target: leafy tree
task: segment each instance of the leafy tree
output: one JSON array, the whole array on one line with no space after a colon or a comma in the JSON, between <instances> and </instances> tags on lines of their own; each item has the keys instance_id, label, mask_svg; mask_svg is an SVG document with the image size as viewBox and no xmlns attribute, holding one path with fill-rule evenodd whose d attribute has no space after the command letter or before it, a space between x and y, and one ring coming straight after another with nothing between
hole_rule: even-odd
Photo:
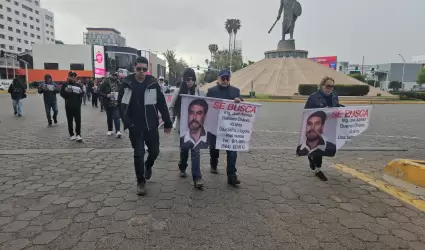
<instances>
[{"instance_id":1,"label":"leafy tree","mask_svg":"<svg viewBox=\"0 0 425 250\"><path fill-rule=\"evenodd\" d=\"M231 19L233 20L232 23L232 28L234 36L234 48L232 49L236 50L236 39L237 33L241 28L241 21L238 19Z\"/></svg>"},{"instance_id":2,"label":"leafy tree","mask_svg":"<svg viewBox=\"0 0 425 250\"><path fill-rule=\"evenodd\" d=\"M398 81L391 81L388 86L388 88L393 89L395 91L397 91L402 88L402 83Z\"/></svg>"},{"instance_id":3,"label":"leafy tree","mask_svg":"<svg viewBox=\"0 0 425 250\"><path fill-rule=\"evenodd\" d=\"M351 77L356 79L362 82L366 82L366 76L361 74L352 74L348 75L351 76Z\"/></svg>"},{"instance_id":4,"label":"leafy tree","mask_svg":"<svg viewBox=\"0 0 425 250\"><path fill-rule=\"evenodd\" d=\"M214 61L214 56L215 54L218 50L218 45L216 44L210 44L208 47L209 50L211 54L211 60L210 60L211 62Z\"/></svg>"},{"instance_id":5,"label":"leafy tree","mask_svg":"<svg viewBox=\"0 0 425 250\"><path fill-rule=\"evenodd\" d=\"M251 65L255 63L256 62L248 60L248 65Z\"/></svg>"},{"instance_id":6,"label":"leafy tree","mask_svg":"<svg viewBox=\"0 0 425 250\"><path fill-rule=\"evenodd\" d=\"M418 84L420 84L422 87L422 84L425 84L425 68L424 68L419 72L418 72L417 76L417 80L416 80Z\"/></svg>"},{"instance_id":7,"label":"leafy tree","mask_svg":"<svg viewBox=\"0 0 425 250\"><path fill-rule=\"evenodd\" d=\"M205 83L209 83L214 81L217 80L218 74L218 72L217 71L209 70L211 71L207 71L205 72L204 81Z\"/></svg>"}]
</instances>

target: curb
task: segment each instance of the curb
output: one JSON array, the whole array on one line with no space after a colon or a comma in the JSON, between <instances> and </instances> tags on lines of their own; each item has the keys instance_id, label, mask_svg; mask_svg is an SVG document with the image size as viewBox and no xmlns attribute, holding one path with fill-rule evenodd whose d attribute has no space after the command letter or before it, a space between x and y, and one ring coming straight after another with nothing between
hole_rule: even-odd
<instances>
[{"instance_id":1,"label":"curb","mask_svg":"<svg viewBox=\"0 0 425 250\"><path fill-rule=\"evenodd\" d=\"M391 161L390 161L384 169L384 173L388 175L415 185L425 188L425 161L423 160L396 159Z\"/></svg>"}]
</instances>

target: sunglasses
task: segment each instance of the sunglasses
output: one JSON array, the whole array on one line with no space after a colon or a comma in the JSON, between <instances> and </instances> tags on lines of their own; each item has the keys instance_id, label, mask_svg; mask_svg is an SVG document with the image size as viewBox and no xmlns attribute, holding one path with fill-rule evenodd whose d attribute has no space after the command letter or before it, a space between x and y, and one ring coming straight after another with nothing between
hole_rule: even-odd
<instances>
[{"instance_id":1,"label":"sunglasses","mask_svg":"<svg viewBox=\"0 0 425 250\"><path fill-rule=\"evenodd\" d=\"M222 76L221 79L223 81L229 81L230 79L230 77L228 76Z\"/></svg>"},{"instance_id":2,"label":"sunglasses","mask_svg":"<svg viewBox=\"0 0 425 250\"><path fill-rule=\"evenodd\" d=\"M187 81L194 81L194 77L187 77Z\"/></svg>"},{"instance_id":3,"label":"sunglasses","mask_svg":"<svg viewBox=\"0 0 425 250\"><path fill-rule=\"evenodd\" d=\"M136 67L136 71L139 72L143 72L141 71L146 72L148 71L148 68Z\"/></svg>"},{"instance_id":4,"label":"sunglasses","mask_svg":"<svg viewBox=\"0 0 425 250\"><path fill-rule=\"evenodd\" d=\"M330 85L326 84L325 87L329 89L334 89L335 87L335 85Z\"/></svg>"}]
</instances>

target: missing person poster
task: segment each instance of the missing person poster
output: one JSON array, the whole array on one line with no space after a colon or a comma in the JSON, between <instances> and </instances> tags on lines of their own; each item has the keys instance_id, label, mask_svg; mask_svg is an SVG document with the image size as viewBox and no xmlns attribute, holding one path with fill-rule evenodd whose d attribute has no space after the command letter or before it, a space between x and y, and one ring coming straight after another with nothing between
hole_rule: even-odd
<instances>
[{"instance_id":1,"label":"missing person poster","mask_svg":"<svg viewBox=\"0 0 425 250\"><path fill-rule=\"evenodd\" d=\"M172 98L172 94L164 94L165 99L168 107L170 106ZM162 117L159 111L158 113L159 127L161 127L164 123L162 119Z\"/></svg>"},{"instance_id":2,"label":"missing person poster","mask_svg":"<svg viewBox=\"0 0 425 250\"><path fill-rule=\"evenodd\" d=\"M326 156L331 157L335 156L336 152L347 143L362 133L368 128L369 124L372 106L351 106L349 107L345 107L318 109L307 109L303 110L299 144L296 150L296 154L299 156L313 155L318 156Z\"/></svg>"},{"instance_id":3,"label":"missing person poster","mask_svg":"<svg viewBox=\"0 0 425 250\"><path fill-rule=\"evenodd\" d=\"M206 149L212 146L219 150L240 151L248 151L255 119L259 109L263 105L254 103L236 103L231 100L226 100L214 98L188 95L182 95L181 113L180 122L180 147L188 149Z\"/></svg>"}]
</instances>

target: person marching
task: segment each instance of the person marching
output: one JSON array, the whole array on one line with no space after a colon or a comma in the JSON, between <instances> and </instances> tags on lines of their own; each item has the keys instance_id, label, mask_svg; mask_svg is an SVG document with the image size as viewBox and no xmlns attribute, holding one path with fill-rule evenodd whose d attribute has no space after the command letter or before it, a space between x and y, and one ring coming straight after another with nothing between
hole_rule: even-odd
<instances>
[{"instance_id":1,"label":"person marching","mask_svg":"<svg viewBox=\"0 0 425 250\"><path fill-rule=\"evenodd\" d=\"M173 115L176 119L177 130L179 130L181 110L181 104L182 98L181 94L193 95L198 96L205 96L197 87L196 83L196 75L194 70L190 68L186 68L183 74L183 81L179 90L174 92L170 106L170 111L172 109ZM191 169L194 186L197 188L202 188L204 185L202 178L200 167L200 149L195 148L191 150L191 162L192 166ZM187 177L186 171L188 164L189 150L182 147L180 147L180 160L178 165L180 170L180 177L184 178Z\"/></svg>"},{"instance_id":2,"label":"person marching","mask_svg":"<svg viewBox=\"0 0 425 250\"><path fill-rule=\"evenodd\" d=\"M113 134L113 124L114 122L116 137L121 139L120 125L121 125L119 109L118 104L118 94L121 86L121 82L118 78L118 74L114 73L111 77L106 78L104 82L99 89L99 93L103 98L103 105L105 109L107 117L107 122L108 130L107 135L110 136Z\"/></svg>"},{"instance_id":3,"label":"person marching","mask_svg":"<svg viewBox=\"0 0 425 250\"><path fill-rule=\"evenodd\" d=\"M305 105L304 109L330 108L335 107L345 107L339 103L339 99L337 93L334 91L335 87L335 82L333 78L326 76L321 80L319 86L318 91L309 96ZM327 181L328 179L321 170L323 156L312 153L308 155L308 158L310 167L315 173L318 178L323 181Z\"/></svg>"},{"instance_id":4,"label":"person marching","mask_svg":"<svg viewBox=\"0 0 425 250\"><path fill-rule=\"evenodd\" d=\"M145 74L148 70L148 60L144 57L138 57L135 62L134 67L135 73L128 76L123 81L119 94L118 101L120 108L120 113L124 126L124 130L129 129L129 136L134 152L134 164L137 180L137 194L141 196L146 195L146 180L150 179L152 175L152 167L159 154L159 133L158 128L159 124L158 117L158 110L164 122L164 131L167 135L171 132L172 124L165 98L156 79L150 75ZM146 162L144 162L144 156L145 152L144 148L145 142L148 148L148 156Z\"/></svg>"},{"instance_id":5,"label":"person marching","mask_svg":"<svg viewBox=\"0 0 425 250\"><path fill-rule=\"evenodd\" d=\"M95 79L92 87L92 107L94 108L98 108L98 98L99 100L98 93L98 87L99 89L98 81L99 80Z\"/></svg>"},{"instance_id":6,"label":"person marching","mask_svg":"<svg viewBox=\"0 0 425 250\"><path fill-rule=\"evenodd\" d=\"M14 115L20 117L22 116L22 99L26 98L26 89L24 85L18 80L20 79L14 78L12 82L9 87L8 92L11 95L12 103L14 111Z\"/></svg>"},{"instance_id":7,"label":"person marching","mask_svg":"<svg viewBox=\"0 0 425 250\"><path fill-rule=\"evenodd\" d=\"M206 96L209 97L224 99L233 100L237 103L243 101L240 95L240 90L237 88L230 85L231 73L229 70L220 70L218 78L217 85L208 89ZM227 150L227 170L228 184L235 186L240 184L236 174L237 171L236 166L237 156L237 152ZM216 140L210 140L210 157L211 173L216 174L218 173L217 169L218 165L219 155L219 150L215 149Z\"/></svg>"},{"instance_id":8,"label":"person marching","mask_svg":"<svg viewBox=\"0 0 425 250\"><path fill-rule=\"evenodd\" d=\"M38 87L38 93L43 94L43 97L46 115L48 122L48 127L52 126L52 122L51 111L53 111L53 121L56 125L58 123L57 118L58 112L57 95L60 91L60 89L57 84L52 81L52 79L51 75L47 74L44 76L45 82Z\"/></svg>"},{"instance_id":9,"label":"person marching","mask_svg":"<svg viewBox=\"0 0 425 250\"><path fill-rule=\"evenodd\" d=\"M62 85L61 92L60 90L60 95L64 98L65 102L65 109L67 118L68 126L68 130L70 137L72 141L76 140L78 142L82 142L81 133L81 108L83 92L82 86L77 84L76 81L77 74L71 71L68 75L68 81ZM75 133L74 135L73 123L74 119L76 124L75 129Z\"/></svg>"}]
</instances>

